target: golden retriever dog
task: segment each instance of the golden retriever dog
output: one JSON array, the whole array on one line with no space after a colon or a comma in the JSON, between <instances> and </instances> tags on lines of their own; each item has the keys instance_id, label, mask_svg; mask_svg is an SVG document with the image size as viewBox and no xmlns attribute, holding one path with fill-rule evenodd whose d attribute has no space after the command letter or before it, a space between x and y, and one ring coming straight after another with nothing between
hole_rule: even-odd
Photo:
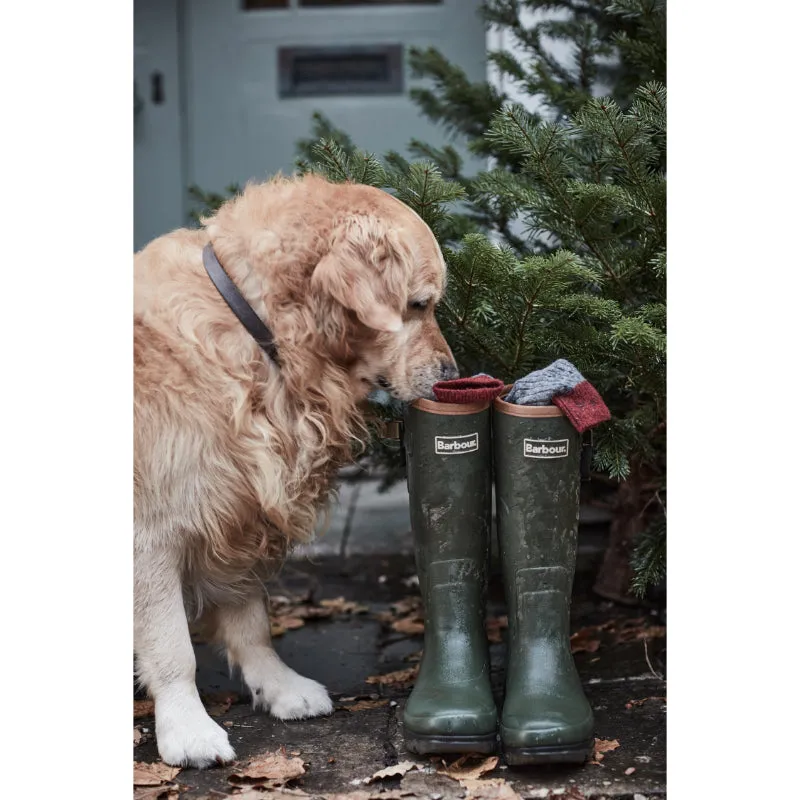
<instances>
[{"instance_id":1,"label":"golden retriever dog","mask_svg":"<svg viewBox=\"0 0 800 800\"><path fill-rule=\"evenodd\" d=\"M180 229L156 239L135 255L134 348L135 387L134 510L134 640L138 678L154 699L158 750L165 763L202 767L235 759L226 731L207 715L198 694L188 620L201 620L251 691L254 704L280 719L299 719L332 712L326 688L286 667L272 647L263 580L278 567L292 546L313 536L318 515L331 497L336 470L351 458L354 441L365 440L364 400L379 385L403 401L430 396L433 383L457 376L456 364L433 315L444 288L445 266L440 248L427 225L403 203L374 187L334 184L314 175L250 185L195 230ZM273 333L278 353L277 363L266 354L226 304L204 268L201 253L208 242L242 295Z\"/></svg>"}]
</instances>

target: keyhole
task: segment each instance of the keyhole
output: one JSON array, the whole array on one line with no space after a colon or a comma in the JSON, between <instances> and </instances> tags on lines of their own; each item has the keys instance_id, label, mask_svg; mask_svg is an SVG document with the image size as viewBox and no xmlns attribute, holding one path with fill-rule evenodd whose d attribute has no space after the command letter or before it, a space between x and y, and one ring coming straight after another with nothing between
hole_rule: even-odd
<instances>
[{"instance_id":1,"label":"keyhole","mask_svg":"<svg viewBox=\"0 0 800 800\"><path fill-rule=\"evenodd\" d=\"M151 99L154 104L159 105L164 102L164 95L163 74L157 71L152 73L151 78Z\"/></svg>"}]
</instances>

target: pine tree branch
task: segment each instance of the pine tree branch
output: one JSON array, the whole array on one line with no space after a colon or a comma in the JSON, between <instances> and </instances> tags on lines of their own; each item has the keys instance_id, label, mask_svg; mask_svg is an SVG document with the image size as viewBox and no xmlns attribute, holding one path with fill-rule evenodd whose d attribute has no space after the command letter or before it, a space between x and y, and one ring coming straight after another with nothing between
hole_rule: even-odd
<instances>
[{"instance_id":1,"label":"pine tree branch","mask_svg":"<svg viewBox=\"0 0 800 800\"><path fill-rule=\"evenodd\" d=\"M599 105L600 109L607 121L614 135L614 139L624 158L630 174L649 206L648 212L658 233L660 239L663 234L661 225L655 209L655 205L646 186L641 180L638 169L631 160L629 152L627 148L628 141L623 142L620 132L614 123L609 113L607 104L601 102Z\"/></svg>"},{"instance_id":2,"label":"pine tree branch","mask_svg":"<svg viewBox=\"0 0 800 800\"><path fill-rule=\"evenodd\" d=\"M568 198L561 190L557 182L548 167L543 162L542 166L545 172L551 191L555 192L568 214L576 222L576 227L583 238L585 244L602 265L604 269L612 278L627 299L633 300L628 290L612 267L600 252L585 232L583 225L578 222L572 205ZM507 114L519 131L529 143L532 150L536 151L536 146L525 127L516 116L513 109L510 109ZM554 142L557 130L554 125L547 146L548 148Z\"/></svg>"}]
</instances>

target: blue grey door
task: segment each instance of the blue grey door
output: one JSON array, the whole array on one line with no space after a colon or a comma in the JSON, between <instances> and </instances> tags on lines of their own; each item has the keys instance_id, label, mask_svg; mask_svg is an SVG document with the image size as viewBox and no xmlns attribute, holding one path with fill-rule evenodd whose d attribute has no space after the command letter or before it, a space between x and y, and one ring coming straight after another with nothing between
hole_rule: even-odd
<instances>
[{"instance_id":1,"label":"blue grey door","mask_svg":"<svg viewBox=\"0 0 800 800\"><path fill-rule=\"evenodd\" d=\"M181 137L178 6L178 0L135 0L134 7L134 249L138 250L154 237L185 224L185 176L183 166L184 151Z\"/></svg>"},{"instance_id":2,"label":"blue grey door","mask_svg":"<svg viewBox=\"0 0 800 800\"><path fill-rule=\"evenodd\" d=\"M403 153L412 136L436 144L444 141L443 132L425 121L409 98L408 48L434 46L465 68L471 80L486 79L485 30L477 11L480 0L455 0L404 2L341 0L194 0L186 4L188 161L190 181L204 189L218 191L230 184L293 171L296 140L309 135L311 113L318 109L347 131L359 146L380 153L392 148Z\"/></svg>"}]
</instances>

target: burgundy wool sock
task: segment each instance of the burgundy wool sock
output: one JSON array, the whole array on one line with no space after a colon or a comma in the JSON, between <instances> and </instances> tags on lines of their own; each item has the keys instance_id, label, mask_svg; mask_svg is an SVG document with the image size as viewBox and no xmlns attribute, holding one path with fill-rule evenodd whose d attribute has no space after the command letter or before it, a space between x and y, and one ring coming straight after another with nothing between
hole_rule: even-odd
<instances>
[{"instance_id":1,"label":"burgundy wool sock","mask_svg":"<svg viewBox=\"0 0 800 800\"><path fill-rule=\"evenodd\" d=\"M584 380L567 393L554 396L551 401L565 414L577 431L581 433L611 418L610 411L595 388L588 381Z\"/></svg>"},{"instance_id":2,"label":"burgundy wool sock","mask_svg":"<svg viewBox=\"0 0 800 800\"><path fill-rule=\"evenodd\" d=\"M504 388L504 383L500 380L487 375L477 375L472 377L438 382L432 388L437 401L445 403L464 404L492 400L501 394Z\"/></svg>"}]
</instances>

